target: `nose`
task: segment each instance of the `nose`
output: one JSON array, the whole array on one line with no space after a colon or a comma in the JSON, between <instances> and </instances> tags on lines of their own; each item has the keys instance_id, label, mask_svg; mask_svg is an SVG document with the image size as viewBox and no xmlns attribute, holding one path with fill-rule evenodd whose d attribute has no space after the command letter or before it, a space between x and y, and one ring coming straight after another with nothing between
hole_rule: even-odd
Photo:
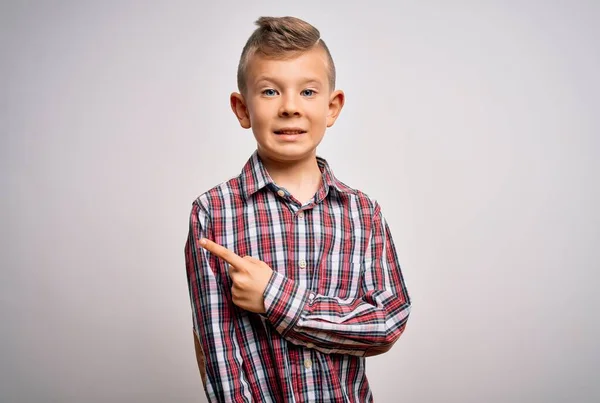
<instances>
[{"instance_id":1,"label":"nose","mask_svg":"<svg viewBox=\"0 0 600 403\"><path fill-rule=\"evenodd\" d=\"M301 114L299 105L298 101L294 95L286 95L280 98L282 99L279 111L279 116L281 117L300 116Z\"/></svg>"}]
</instances>

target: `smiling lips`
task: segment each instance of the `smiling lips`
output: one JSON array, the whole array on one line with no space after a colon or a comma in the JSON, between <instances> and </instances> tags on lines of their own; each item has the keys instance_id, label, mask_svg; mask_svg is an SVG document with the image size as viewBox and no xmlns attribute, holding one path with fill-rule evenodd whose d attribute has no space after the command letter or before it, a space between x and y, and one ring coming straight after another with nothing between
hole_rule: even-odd
<instances>
[{"instance_id":1,"label":"smiling lips","mask_svg":"<svg viewBox=\"0 0 600 403\"><path fill-rule=\"evenodd\" d=\"M299 128L282 128L282 129L274 131L275 134L280 135L297 135L301 134L306 133L306 131Z\"/></svg>"}]
</instances>

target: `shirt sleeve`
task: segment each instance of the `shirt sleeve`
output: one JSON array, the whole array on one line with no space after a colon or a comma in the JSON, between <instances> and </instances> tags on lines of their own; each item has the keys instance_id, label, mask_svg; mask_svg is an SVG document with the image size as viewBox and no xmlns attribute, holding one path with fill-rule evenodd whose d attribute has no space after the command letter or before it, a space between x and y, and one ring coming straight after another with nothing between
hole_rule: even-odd
<instances>
[{"instance_id":1,"label":"shirt sleeve","mask_svg":"<svg viewBox=\"0 0 600 403\"><path fill-rule=\"evenodd\" d=\"M266 311L265 315L283 337L290 342L316 349L322 352L366 356L377 355L389 350L404 331L410 312L410 299L405 286L392 236L379 204L375 201L371 232L365 254L362 278L362 289L359 297L354 299L343 299L318 294L274 271L264 294Z\"/></svg>"},{"instance_id":2,"label":"shirt sleeve","mask_svg":"<svg viewBox=\"0 0 600 403\"><path fill-rule=\"evenodd\" d=\"M216 258L198 246L199 240L203 237L212 239L210 224L210 217L197 200L193 205L190 217L190 222L188 238L185 247L185 254L187 277L192 310L193 325L206 366L204 388L209 402L218 402L231 401L248 402L252 401L249 385L245 378L242 366L242 359L234 325L234 311L231 300L227 298L217 274L214 269L217 265Z\"/></svg>"}]
</instances>

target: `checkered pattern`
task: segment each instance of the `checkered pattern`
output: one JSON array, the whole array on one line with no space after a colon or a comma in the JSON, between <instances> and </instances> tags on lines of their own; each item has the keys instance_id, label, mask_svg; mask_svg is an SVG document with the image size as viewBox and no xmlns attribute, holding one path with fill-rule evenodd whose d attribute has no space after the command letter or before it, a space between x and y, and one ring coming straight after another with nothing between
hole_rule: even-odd
<instances>
[{"instance_id":1,"label":"checkered pattern","mask_svg":"<svg viewBox=\"0 0 600 403\"><path fill-rule=\"evenodd\" d=\"M211 402L368 402L373 400L365 371L365 357L386 351L403 332L410 312L410 300L405 287L391 234L378 202L336 180L325 159L316 157L324 181L311 201L303 205L284 189L275 185L255 151L240 175L202 194L192 205L189 236L185 246L185 254L194 328L206 363L205 393ZM266 262L274 271L264 293L266 313L261 315L242 310L232 303L227 263L198 246L200 237L206 237L242 256L249 255Z\"/></svg>"}]
</instances>

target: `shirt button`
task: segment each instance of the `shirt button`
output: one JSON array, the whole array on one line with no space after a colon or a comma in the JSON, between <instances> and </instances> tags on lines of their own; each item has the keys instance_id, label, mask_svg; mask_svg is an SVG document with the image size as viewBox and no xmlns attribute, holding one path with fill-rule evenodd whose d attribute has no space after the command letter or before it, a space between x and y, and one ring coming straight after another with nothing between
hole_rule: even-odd
<instances>
[{"instance_id":1,"label":"shirt button","mask_svg":"<svg viewBox=\"0 0 600 403\"><path fill-rule=\"evenodd\" d=\"M310 293L308 297L309 300L312 301L314 300L315 296L313 293Z\"/></svg>"},{"instance_id":2,"label":"shirt button","mask_svg":"<svg viewBox=\"0 0 600 403\"><path fill-rule=\"evenodd\" d=\"M308 348L313 348L314 346L314 344L313 343L309 343L305 346Z\"/></svg>"},{"instance_id":3,"label":"shirt button","mask_svg":"<svg viewBox=\"0 0 600 403\"><path fill-rule=\"evenodd\" d=\"M305 260L300 260L299 263L299 267L303 269L306 268L307 264Z\"/></svg>"},{"instance_id":4,"label":"shirt button","mask_svg":"<svg viewBox=\"0 0 600 403\"><path fill-rule=\"evenodd\" d=\"M312 362L310 359L307 359L304 361L304 365L306 369L310 369L311 368L313 363Z\"/></svg>"},{"instance_id":5,"label":"shirt button","mask_svg":"<svg viewBox=\"0 0 600 403\"><path fill-rule=\"evenodd\" d=\"M285 192L282 190L278 190L277 194L282 197L286 196L285 195Z\"/></svg>"},{"instance_id":6,"label":"shirt button","mask_svg":"<svg viewBox=\"0 0 600 403\"><path fill-rule=\"evenodd\" d=\"M298 218L302 219L304 218L304 214L303 212L299 212L298 214Z\"/></svg>"}]
</instances>

